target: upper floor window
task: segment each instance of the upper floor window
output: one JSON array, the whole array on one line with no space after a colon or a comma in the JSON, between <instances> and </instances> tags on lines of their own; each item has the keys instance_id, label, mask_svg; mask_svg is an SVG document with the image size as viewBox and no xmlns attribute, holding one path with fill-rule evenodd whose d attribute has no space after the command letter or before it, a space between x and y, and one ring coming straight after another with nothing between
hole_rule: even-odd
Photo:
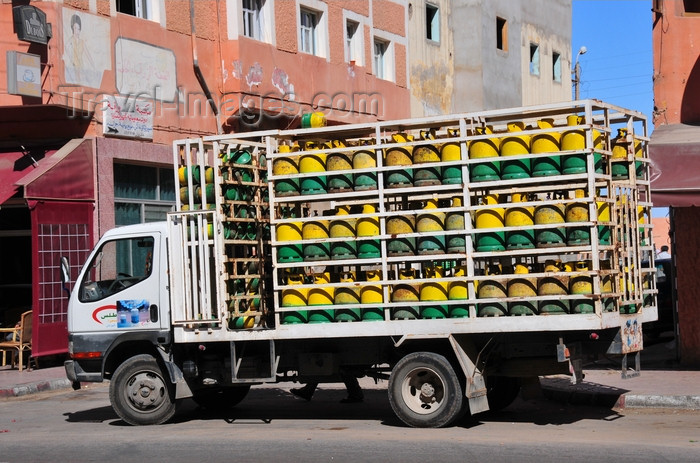
<instances>
[{"instance_id":1,"label":"upper floor window","mask_svg":"<svg viewBox=\"0 0 700 463\"><path fill-rule=\"evenodd\" d=\"M346 62L354 62L359 65L363 65L362 54L362 35L360 31L360 23L349 20L346 23Z\"/></svg>"},{"instance_id":2,"label":"upper floor window","mask_svg":"<svg viewBox=\"0 0 700 463\"><path fill-rule=\"evenodd\" d=\"M310 10L302 9L300 11L300 31L301 35L300 50L305 53L316 55L318 48L317 37L318 17L318 13Z\"/></svg>"},{"instance_id":3,"label":"upper floor window","mask_svg":"<svg viewBox=\"0 0 700 463\"><path fill-rule=\"evenodd\" d=\"M557 52L552 52L553 81L557 82L561 82L562 77L561 74L561 55Z\"/></svg>"},{"instance_id":4,"label":"upper floor window","mask_svg":"<svg viewBox=\"0 0 700 463\"><path fill-rule=\"evenodd\" d=\"M116 11L145 19L153 19L153 6L151 0L116 0Z\"/></svg>"},{"instance_id":5,"label":"upper floor window","mask_svg":"<svg viewBox=\"0 0 700 463\"><path fill-rule=\"evenodd\" d=\"M258 40L262 40L262 35L261 17L262 15L262 0L242 0L243 28L243 35Z\"/></svg>"},{"instance_id":6,"label":"upper floor window","mask_svg":"<svg viewBox=\"0 0 700 463\"><path fill-rule=\"evenodd\" d=\"M392 80L392 62L390 56L390 45L387 41L376 38L375 37L373 50L374 70L375 74L379 79Z\"/></svg>"},{"instance_id":7,"label":"upper floor window","mask_svg":"<svg viewBox=\"0 0 700 463\"><path fill-rule=\"evenodd\" d=\"M496 46L498 50L508 51L507 29L507 22L504 18L496 17Z\"/></svg>"},{"instance_id":8,"label":"upper floor window","mask_svg":"<svg viewBox=\"0 0 700 463\"><path fill-rule=\"evenodd\" d=\"M426 38L431 41L440 42L439 14L439 10L437 6L426 4Z\"/></svg>"},{"instance_id":9,"label":"upper floor window","mask_svg":"<svg viewBox=\"0 0 700 463\"><path fill-rule=\"evenodd\" d=\"M684 8L684 12L687 16L688 14L692 15L695 15L700 14L700 1L696 0L683 0Z\"/></svg>"},{"instance_id":10,"label":"upper floor window","mask_svg":"<svg viewBox=\"0 0 700 463\"><path fill-rule=\"evenodd\" d=\"M540 49L539 45L534 43L530 43L530 50L529 69L531 75L540 76Z\"/></svg>"}]
</instances>

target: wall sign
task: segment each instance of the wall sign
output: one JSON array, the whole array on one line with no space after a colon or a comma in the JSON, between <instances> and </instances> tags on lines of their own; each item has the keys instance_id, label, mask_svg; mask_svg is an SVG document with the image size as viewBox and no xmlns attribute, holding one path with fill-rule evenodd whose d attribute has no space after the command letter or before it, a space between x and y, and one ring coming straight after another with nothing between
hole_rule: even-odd
<instances>
[{"instance_id":1,"label":"wall sign","mask_svg":"<svg viewBox=\"0 0 700 463\"><path fill-rule=\"evenodd\" d=\"M131 97L106 96L104 100L103 113L103 135L108 136L147 139L153 139L153 120L154 106L153 101L138 99Z\"/></svg>"},{"instance_id":2,"label":"wall sign","mask_svg":"<svg viewBox=\"0 0 700 463\"><path fill-rule=\"evenodd\" d=\"M7 51L6 55L7 61L7 79L8 93L16 95L21 95L37 97L42 97L41 86L41 64L39 55L30 54L13 51Z\"/></svg>"},{"instance_id":3,"label":"wall sign","mask_svg":"<svg viewBox=\"0 0 700 463\"><path fill-rule=\"evenodd\" d=\"M51 30L51 25L46 22L46 14L38 8L30 5L13 6L13 18L15 25L15 29L20 40L37 43L47 44L48 40L52 35Z\"/></svg>"}]
</instances>

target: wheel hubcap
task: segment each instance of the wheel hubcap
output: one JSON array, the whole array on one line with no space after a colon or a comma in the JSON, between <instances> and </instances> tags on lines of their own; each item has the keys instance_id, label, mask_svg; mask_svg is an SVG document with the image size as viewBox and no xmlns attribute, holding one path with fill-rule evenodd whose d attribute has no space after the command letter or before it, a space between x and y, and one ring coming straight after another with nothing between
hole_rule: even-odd
<instances>
[{"instance_id":1,"label":"wheel hubcap","mask_svg":"<svg viewBox=\"0 0 700 463\"><path fill-rule=\"evenodd\" d=\"M139 410L147 410L160 407L164 402L166 397L166 386L162 378L152 373L146 372L141 372L133 376L128 384L126 393L129 400L133 407Z\"/></svg>"},{"instance_id":2,"label":"wheel hubcap","mask_svg":"<svg viewBox=\"0 0 700 463\"><path fill-rule=\"evenodd\" d=\"M444 402L445 389L443 381L437 373L431 369L427 368L416 368L408 373L404 379L401 386L402 397L405 403L413 412L424 415L435 413L443 406Z\"/></svg>"}]
</instances>

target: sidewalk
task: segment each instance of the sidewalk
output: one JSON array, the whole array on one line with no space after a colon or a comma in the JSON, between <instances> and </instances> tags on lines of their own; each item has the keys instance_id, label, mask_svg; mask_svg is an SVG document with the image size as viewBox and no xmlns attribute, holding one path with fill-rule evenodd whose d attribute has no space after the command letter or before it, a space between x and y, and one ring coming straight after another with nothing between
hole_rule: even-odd
<instances>
[{"instance_id":1,"label":"sidewalk","mask_svg":"<svg viewBox=\"0 0 700 463\"><path fill-rule=\"evenodd\" d=\"M700 410L700 370L682 370L673 360L674 355L672 342L667 341L649 345L641 354L641 376L629 379L622 379L618 359L603 359L584 368L585 378L581 384L572 385L568 376L564 375L541 377L541 385L544 396L552 400L570 403L596 405L620 408L639 408L643 407ZM71 384L65 376L65 372L62 366L53 366L46 368L20 371L7 367L0 367L0 398L15 397L46 391L71 388Z\"/></svg>"}]
</instances>

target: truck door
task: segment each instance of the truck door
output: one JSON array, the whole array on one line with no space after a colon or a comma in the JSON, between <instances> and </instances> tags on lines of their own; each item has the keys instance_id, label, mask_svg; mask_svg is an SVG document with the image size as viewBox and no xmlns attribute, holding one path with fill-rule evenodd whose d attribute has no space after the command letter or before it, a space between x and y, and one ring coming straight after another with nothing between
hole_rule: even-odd
<instances>
[{"instance_id":1,"label":"truck door","mask_svg":"<svg viewBox=\"0 0 700 463\"><path fill-rule=\"evenodd\" d=\"M145 235L116 237L103 242L95 252L80 278L75 293L72 297L71 332L100 331L142 330L160 329L168 326L167 312L168 308L167 285L167 275L162 267L165 256L163 239L160 233L155 232Z\"/></svg>"}]
</instances>

